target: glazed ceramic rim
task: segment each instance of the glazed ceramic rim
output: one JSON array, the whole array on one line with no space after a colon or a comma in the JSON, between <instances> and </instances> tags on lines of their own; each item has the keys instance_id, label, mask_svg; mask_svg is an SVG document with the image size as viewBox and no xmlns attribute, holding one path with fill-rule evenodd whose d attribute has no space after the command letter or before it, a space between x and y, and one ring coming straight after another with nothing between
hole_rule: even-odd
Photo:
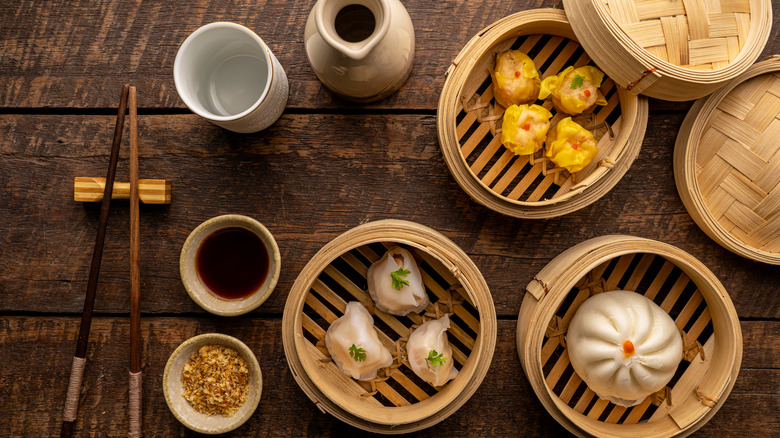
<instances>
[{"instance_id":1,"label":"glazed ceramic rim","mask_svg":"<svg viewBox=\"0 0 780 438\"><path fill-rule=\"evenodd\" d=\"M387 34L390 28L391 12L388 0L375 0L375 2L368 0L341 0L336 4L340 5L339 11L332 15L335 17L341 9L347 6L358 5L369 9L380 26L376 26L373 32L363 40L356 42L350 42L345 40L334 30L337 38L332 37L327 26L336 26L331 22L324 22L323 16L326 12L324 2L317 2L313 8L314 12L315 24L320 35L329 45L337 49L346 56L358 60L364 59L379 43ZM349 53L353 50L357 52L353 55ZM366 40L372 40L366 44Z\"/></svg>"},{"instance_id":2,"label":"glazed ceramic rim","mask_svg":"<svg viewBox=\"0 0 780 438\"><path fill-rule=\"evenodd\" d=\"M273 84L274 74L274 70L273 66L274 60L271 52L266 43L252 30L242 25L231 22L224 22L220 21L211 23L203 26L194 31L186 38L177 51L174 62L173 73L174 82L179 96L186 106L196 114L208 120L216 122L227 122L239 120L247 116L252 113L263 104L266 99ZM228 116L223 116L200 109L201 105L197 104L190 98L189 93L183 93L178 90L183 89L182 84L180 79L183 60L183 53L194 40L202 34L218 28L237 30L248 36L258 44L262 50L264 55L264 59L267 65L267 80L263 91L256 101L247 109L237 114Z\"/></svg>"},{"instance_id":3,"label":"glazed ceramic rim","mask_svg":"<svg viewBox=\"0 0 780 438\"><path fill-rule=\"evenodd\" d=\"M190 298L202 308L210 313L222 316L235 316L247 313L255 309L265 302L272 293L278 281L281 269L281 256L277 243L269 230L258 221L248 216L233 214L228 214L215 217L203 222L190 233L183 246L180 255L180 275L184 286ZM200 243L206 237L217 230L233 226L241 227L254 233L262 240L269 254L269 272L264 282L259 289L247 297L235 300L220 299L201 283L197 273L188 260L192 250L196 255Z\"/></svg>"},{"instance_id":4,"label":"glazed ceramic rim","mask_svg":"<svg viewBox=\"0 0 780 438\"><path fill-rule=\"evenodd\" d=\"M217 333L207 333L192 337L180 344L169 357L164 370L162 382L164 396L167 405L174 416L181 424L194 431L205 434L219 434L231 431L241 426L252 416L259 404L262 393L262 373L256 357L249 347L237 338L228 335ZM171 376L171 371L174 361L186 349L190 347L197 348L210 344L217 344L232 348L238 352L246 361L249 366L251 372L255 377L255 398L246 401L251 404L244 416L224 417L225 426L221 428L212 430L199 427L181 414L170 400L172 396L169 392L168 383ZM206 415L198 413L198 415Z\"/></svg>"}]
</instances>

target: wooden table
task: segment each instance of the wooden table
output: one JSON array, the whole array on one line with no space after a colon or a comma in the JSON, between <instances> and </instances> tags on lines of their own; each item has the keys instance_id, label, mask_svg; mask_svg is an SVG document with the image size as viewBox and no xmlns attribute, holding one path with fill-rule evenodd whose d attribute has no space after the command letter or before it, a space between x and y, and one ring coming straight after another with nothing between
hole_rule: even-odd
<instances>
[{"instance_id":1,"label":"wooden table","mask_svg":"<svg viewBox=\"0 0 780 438\"><path fill-rule=\"evenodd\" d=\"M360 223L385 218L409 219L439 230L463 248L481 270L492 292L500 324L494 362L483 384L470 401L436 428L436 436L481 435L551 436L566 433L543 408L522 373L515 346L515 323L527 282L558 253L583 240L610 233L632 234L671 243L696 256L717 275L729 292L741 319L744 341L743 369L725 406L697 436L780 435L780 268L741 259L710 240L691 219L677 195L672 170L674 138L689 105L652 101L649 125L640 156L615 188L595 204L561 218L531 221L502 216L473 202L454 181L443 162L436 135L436 106L447 66L472 35L499 18L524 9L556 6L555 0L404 1L415 24L417 47L412 75L400 91L382 102L359 106L340 101L323 88L306 61L302 39L304 22L314 1L149 1L127 0L53 2L22 0L0 4L0 188L0 408L3 418L0 436L53 436L58 432L100 207L72 201L73 176L104 176L121 83L139 87L141 176L172 179L174 200L170 206L141 206L144 424L148 436L190 435L169 412L162 394L161 377L165 361L179 343L199 333L222 332L241 338L255 351L264 373L264 394L256 414L232 435L342 435L360 432L319 411L297 386L287 366L281 340L281 316L288 291L304 264L328 241ZM178 45L198 26L220 20L239 22L256 31L270 46L289 75L290 95L285 115L270 128L258 134L240 135L223 130L190 113L176 94L171 72ZM284 267L275 293L261 308L243 317L223 318L205 313L187 296L178 273L179 250L190 231L207 218L226 213L248 214L265 224L278 239ZM78 435L117 436L127 434L129 322L129 206L117 201L112 207L88 353L88 362L76 431ZM763 56L780 52L780 37L775 29ZM117 180L128 180L126 139Z\"/></svg>"}]
</instances>

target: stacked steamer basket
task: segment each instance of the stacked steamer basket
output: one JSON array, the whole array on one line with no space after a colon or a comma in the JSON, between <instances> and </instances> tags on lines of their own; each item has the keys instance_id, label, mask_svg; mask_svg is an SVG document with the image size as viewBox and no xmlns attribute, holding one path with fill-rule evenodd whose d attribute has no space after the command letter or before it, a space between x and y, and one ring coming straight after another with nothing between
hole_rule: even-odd
<instances>
[{"instance_id":1,"label":"stacked steamer basket","mask_svg":"<svg viewBox=\"0 0 780 438\"><path fill-rule=\"evenodd\" d=\"M724 402L735 382L742 357L742 336L736 312L724 288L713 274L697 260L680 249L657 241L627 236L604 236L578 244L552 260L527 286L518 321L517 334L518 351L523 368L535 392L551 415L571 432L579 436L620 437L632 436L653 437L687 436L705 424ZM651 299L670 315L683 336L683 358L675 375L663 390L648 397L637 406L625 408L599 398L572 369L567 351L566 336L568 324L583 301L594 294L615 289L635 291Z\"/></svg>"},{"instance_id":2,"label":"stacked steamer basket","mask_svg":"<svg viewBox=\"0 0 780 438\"><path fill-rule=\"evenodd\" d=\"M492 298L482 275L467 255L448 239L434 230L415 223L395 220L383 220L358 226L336 238L320 250L301 271L290 292L283 315L283 339L286 357L294 378L307 395L319 408L352 425L368 431L390 434L415 431L435 424L452 414L470 398L482 381L490 365L496 340L497 323ZM343 374L330 359L323 340L329 325L342 315L348 301L359 301L374 314L374 326L382 342L394 356L393 365L380 371L378 378L371 381L359 382ZM423 312L400 316L389 315L373 307L368 293L366 277L368 268L383 255L389 245L399 245L412 252L421 270L430 303ZM442 387L434 387L418 378L411 370L405 356L405 343L411 331L426 320L438 318L447 313L452 321L448 335L459 375Z\"/></svg>"},{"instance_id":3,"label":"stacked steamer basket","mask_svg":"<svg viewBox=\"0 0 780 438\"><path fill-rule=\"evenodd\" d=\"M458 184L477 202L500 213L521 218L549 218L573 212L594 202L606 194L626 172L638 154L645 131L648 113L648 100L617 87L611 79L606 79L600 89L608 101L607 105L577 119L583 126L591 128L598 141L599 154L586 168L573 175L554 165L540 151L533 155L517 156L502 146L500 132L503 107L494 102L490 73L497 53L518 48L533 59L541 78L556 74L567 66L593 65L590 54L581 47L563 11L550 9L523 11L498 21L475 36L462 50L448 70L438 107L438 135L444 159ZM556 112L548 100L543 106L555 114L551 121L553 125L566 115Z\"/></svg>"},{"instance_id":4,"label":"stacked steamer basket","mask_svg":"<svg viewBox=\"0 0 780 438\"><path fill-rule=\"evenodd\" d=\"M633 93L673 101L683 101L699 98L715 91L745 71L760 55L771 32L771 0L563 0L564 8L569 16L578 18L571 23L574 31L589 54L619 86L627 88Z\"/></svg>"},{"instance_id":5,"label":"stacked steamer basket","mask_svg":"<svg viewBox=\"0 0 780 438\"><path fill-rule=\"evenodd\" d=\"M780 264L780 130L780 57L776 56L755 65L716 93L696 102L684 121L677 139L674 156L674 170L678 191L689 213L700 227L713 239L727 249L739 255L766 263Z\"/></svg>"}]
</instances>

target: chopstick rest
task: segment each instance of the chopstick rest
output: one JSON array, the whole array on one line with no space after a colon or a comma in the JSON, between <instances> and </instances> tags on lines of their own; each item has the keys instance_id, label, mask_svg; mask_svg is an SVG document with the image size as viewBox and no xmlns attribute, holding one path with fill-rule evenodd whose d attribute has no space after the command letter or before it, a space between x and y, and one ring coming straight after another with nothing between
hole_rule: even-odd
<instances>
[{"instance_id":1,"label":"chopstick rest","mask_svg":"<svg viewBox=\"0 0 780 438\"><path fill-rule=\"evenodd\" d=\"M138 181L140 202L146 204L170 204L171 200L171 181L162 179L139 179ZM105 183L105 178L85 177L74 177L74 201L79 202L100 202L103 198ZM115 182L113 187L112 196L112 200L123 199L130 199L130 182Z\"/></svg>"}]
</instances>

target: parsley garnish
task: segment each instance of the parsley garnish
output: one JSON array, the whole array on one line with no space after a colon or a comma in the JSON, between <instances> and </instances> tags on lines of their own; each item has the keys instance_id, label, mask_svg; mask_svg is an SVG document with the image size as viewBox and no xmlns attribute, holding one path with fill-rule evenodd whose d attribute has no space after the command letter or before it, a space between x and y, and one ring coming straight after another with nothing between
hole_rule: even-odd
<instances>
[{"instance_id":1,"label":"parsley garnish","mask_svg":"<svg viewBox=\"0 0 780 438\"><path fill-rule=\"evenodd\" d=\"M576 76L572 79L570 88L572 89L576 89L582 86L584 81L584 77L580 75L574 75Z\"/></svg>"},{"instance_id":2,"label":"parsley garnish","mask_svg":"<svg viewBox=\"0 0 780 438\"><path fill-rule=\"evenodd\" d=\"M443 357L443 353L439 353L435 350L431 350L427 358L425 359L427 367L430 368L430 366L438 366L443 365L447 361L447 357Z\"/></svg>"},{"instance_id":3,"label":"parsley garnish","mask_svg":"<svg viewBox=\"0 0 780 438\"><path fill-rule=\"evenodd\" d=\"M402 289L403 285L410 285L409 281L402 278L410 274L410 270L406 270L400 267L397 271L391 272L392 282L392 287L398 290Z\"/></svg>"},{"instance_id":4,"label":"parsley garnish","mask_svg":"<svg viewBox=\"0 0 780 438\"><path fill-rule=\"evenodd\" d=\"M353 344L352 345L349 349L349 353L352 358L357 362L362 362L366 360L366 350L362 348L357 347L355 346L357 345Z\"/></svg>"}]
</instances>

